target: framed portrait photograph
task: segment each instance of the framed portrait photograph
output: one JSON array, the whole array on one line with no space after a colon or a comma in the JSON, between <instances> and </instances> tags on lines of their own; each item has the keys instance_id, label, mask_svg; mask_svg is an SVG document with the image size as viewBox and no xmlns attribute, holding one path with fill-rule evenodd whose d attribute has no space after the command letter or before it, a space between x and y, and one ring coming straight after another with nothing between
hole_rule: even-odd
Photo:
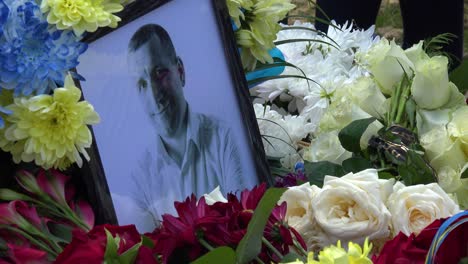
<instances>
[{"instance_id":1,"label":"framed portrait photograph","mask_svg":"<svg viewBox=\"0 0 468 264\"><path fill-rule=\"evenodd\" d=\"M162 215L168 213L175 214L174 202L183 200L194 193L198 198L218 187L224 195L229 192L237 193L262 182L272 184L258 128L241 64L228 11L224 0L174 0L170 1L142 0L130 4L120 16L123 20L117 29L106 29L87 36L88 49L81 57L77 72L87 79L80 84L85 99L92 103L101 118L101 122L93 127L95 142L93 146L91 161L81 171L98 212L98 222L117 222L121 224L135 224L140 232L152 231L158 224Z\"/></svg>"}]
</instances>

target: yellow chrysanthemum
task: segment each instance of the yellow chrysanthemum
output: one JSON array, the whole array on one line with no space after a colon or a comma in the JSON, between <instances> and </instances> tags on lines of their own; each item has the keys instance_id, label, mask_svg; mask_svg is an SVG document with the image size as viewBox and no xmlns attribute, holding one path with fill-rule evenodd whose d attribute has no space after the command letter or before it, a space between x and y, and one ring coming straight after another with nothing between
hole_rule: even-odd
<instances>
[{"instance_id":1,"label":"yellow chrysanthemum","mask_svg":"<svg viewBox=\"0 0 468 264\"><path fill-rule=\"evenodd\" d=\"M10 126L10 122L8 122L8 115L1 113L0 112L0 117L3 118L4 124L3 128L0 129L0 147L3 151L10 152L14 155L12 156L18 156L13 153L20 154L21 154L21 150L18 151L18 150L13 143L14 142L8 141L5 137L5 133L6 129ZM2 89L0 93L0 104L1 106L5 106L9 105L13 103L13 90L10 90ZM19 161L18 159L17 164Z\"/></svg>"},{"instance_id":2,"label":"yellow chrysanthemum","mask_svg":"<svg viewBox=\"0 0 468 264\"><path fill-rule=\"evenodd\" d=\"M372 261L368 257L372 248L372 244L369 244L367 237L364 243L363 249L357 244L349 241L348 248L348 252L343 248L341 247L341 243L342 242L338 241L337 246L332 245L332 246L326 248L319 252L318 260L314 259L314 253L309 253L308 257L307 264L372 264ZM286 263L289 264L306 264L298 260L298 261Z\"/></svg>"},{"instance_id":3,"label":"yellow chrysanthemum","mask_svg":"<svg viewBox=\"0 0 468 264\"><path fill-rule=\"evenodd\" d=\"M287 13L295 7L290 0L228 0L227 3L230 15L236 25L239 29L236 33L238 44L242 47L241 56L244 67L249 70L255 69L257 60L263 63L271 63L274 61L268 51L274 47L274 41L278 32L281 28L277 23L284 18Z\"/></svg>"},{"instance_id":4,"label":"yellow chrysanthemum","mask_svg":"<svg viewBox=\"0 0 468 264\"><path fill-rule=\"evenodd\" d=\"M6 118L8 124L5 131L3 143L0 147L4 150L12 153L15 162L29 162L33 161L38 165L46 169L53 167L60 169L64 169L75 162L81 167L82 161L80 153L89 160L85 148L91 147L92 139L91 133L87 125L99 123L99 116L94 110L91 104L85 101L79 101L82 93L74 84L72 77L68 75L65 80L65 87L55 89L53 95L40 95L29 98L15 98L14 103L7 108L14 112Z\"/></svg>"},{"instance_id":5,"label":"yellow chrysanthemum","mask_svg":"<svg viewBox=\"0 0 468 264\"><path fill-rule=\"evenodd\" d=\"M235 25L239 28L241 27L241 24L240 19L245 20L244 12L242 10L250 11L253 4L251 0L227 0L226 2L229 12L230 17L234 20Z\"/></svg>"},{"instance_id":6,"label":"yellow chrysanthemum","mask_svg":"<svg viewBox=\"0 0 468 264\"><path fill-rule=\"evenodd\" d=\"M47 13L47 21L51 24L56 24L57 28L63 30L72 28L76 35L79 36L85 31L92 32L96 31L98 27L117 27L117 23L122 20L113 14L123 10L123 5L121 4L122 0L42 0L41 5L41 10L43 13Z\"/></svg>"}]
</instances>

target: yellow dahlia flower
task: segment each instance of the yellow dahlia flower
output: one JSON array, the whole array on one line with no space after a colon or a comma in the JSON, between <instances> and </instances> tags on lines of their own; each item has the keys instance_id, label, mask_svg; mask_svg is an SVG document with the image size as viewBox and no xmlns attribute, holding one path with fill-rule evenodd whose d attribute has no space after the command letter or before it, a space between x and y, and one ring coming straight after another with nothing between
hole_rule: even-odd
<instances>
[{"instance_id":1,"label":"yellow dahlia flower","mask_svg":"<svg viewBox=\"0 0 468 264\"><path fill-rule=\"evenodd\" d=\"M51 24L55 24L57 28L62 30L69 29L73 29L74 33L79 36L85 31L92 32L96 31L98 27L117 27L117 24L121 19L113 14L123 10L122 0L42 0L41 5L41 10L43 13L47 13L47 21Z\"/></svg>"},{"instance_id":2,"label":"yellow dahlia flower","mask_svg":"<svg viewBox=\"0 0 468 264\"><path fill-rule=\"evenodd\" d=\"M94 110L91 104L85 101L79 101L82 93L74 84L72 77L68 75L65 80L65 87L55 89L53 95L40 95L28 98L15 98L14 103L7 107L14 113L6 117L8 124L4 133L4 140L0 147L12 154L15 162L29 162L33 161L38 165L46 169L53 167L63 170L76 161L79 166L83 165L80 153L89 161L85 148L91 147L92 139L91 133L87 125L99 123L99 116Z\"/></svg>"}]
</instances>

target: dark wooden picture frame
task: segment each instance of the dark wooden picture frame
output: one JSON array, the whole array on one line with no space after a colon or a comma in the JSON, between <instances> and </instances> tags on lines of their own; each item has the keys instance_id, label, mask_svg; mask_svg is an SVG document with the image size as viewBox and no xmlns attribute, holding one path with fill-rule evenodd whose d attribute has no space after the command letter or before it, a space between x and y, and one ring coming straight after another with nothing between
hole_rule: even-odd
<instances>
[{"instance_id":1,"label":"dark wooden picture frame","mask_svg":"<svg viewBox=\"0 0 468 264\"><path fill-rule=\"evenodd\" d=\"M251 103L247 85L233 31L230 17L224 0L211 0L213 9L218 23L218 32L224 45L224 53L228 64L233 86L235 87L237 98L235 98L242 113L244 125L249 142L250 151L253 155L255 170L260 182L265 182L270 186L274 185L271 177L254 111ZM90 201L96 215L96 223L117 223L117 219L110 194L105 175L98 148L98 144L93 134L94 141L92 146L88 152L90 156L90 162L85 162L81 169L76 168L73 173L75 177L82 178L84 191ZM107 28L103 28L92 34L87 35L83 40L90 45L102 37L115 31L138 18L146 15L165 4L172 1L185 1L183 0L138 0L127 6L118 16L122 18L118 28L114 29Z\"/></svg>"}]
</instances>

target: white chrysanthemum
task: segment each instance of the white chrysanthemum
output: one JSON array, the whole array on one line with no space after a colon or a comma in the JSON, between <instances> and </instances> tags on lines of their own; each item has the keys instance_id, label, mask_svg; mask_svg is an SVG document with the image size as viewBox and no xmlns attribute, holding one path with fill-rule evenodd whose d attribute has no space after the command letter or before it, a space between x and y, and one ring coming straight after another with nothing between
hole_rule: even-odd
<instances>
[{"instance_id":1,"label":"white chrysanthemum","mask_svg":"<svg viewBox=\"0 0 468 264\"><path fill-rule=\"evenodd\" d=\"M269 106L264 106L260 104L254 104L254 108L259 126L260 132L264 140L264 146L268 156L279 157L283 157L289 154L295 154L297 151L297 143L308 135L314 128L303 116L295 116L289 115L283 116L276 111L272 110Z\"/></svg>"},{"instance_id":2,"label":"white chrysanthemum","mask_svg":"<svg viewBox=\"0 0 468 264\"><path fill-rule=\"evenodd\" d=\"M266 101L272 101L281 96L282 102L286 97L289 103L287 111L297 111L307 118L316 127L323 113L328 107L327 97L337 89L353 82L359 78L370 75L364 69L354 62L356 52L365 52L373 45L378 42L379 37L373 37L374 27L364 30L352 30L352 25L346 24L338 29L330 27L327 38L316 33L312 24L296 21L292 26L309 28L313 30L298 29L282 30L277 35L277 40L300 39L314 39L331 43L339 48L319 42L294 42L278 46L284 56L286 61L295 65L302 70L291 67L286 67L282 75L296 75L305 76L314 81L308 81L302 78L292 78L276 79L263 83L252 89L252 93L262 98ZM291 27L284 24L283 27ZM330 39L334 40L334 44Z\"/></svg>"},{"instance_id":3,"label":"white chrysanthemum","mask_svg":"<svg viewBox=\"0 0 468 264\"><path fill-rule=\"evenodd\" d=\"M292 26L282 25L284 27L305 27L312 30L300 29L281 30L277 35L277 41L296 39L309 39L318 41L306 41L283 44L278 46L287 62L297 67L286 67L281 75L289 75L304 76L314 81L309 81L304 78L290 78L276 79L265 82L251 89L252 94L261 98L266 102L273 102L273 105L265 111L262 105L256 106L258 117L269 120L270 121L260 120L259 125L265 140L264 144L268 154L280 157L291 156L286 159L289 161L294 153L296 143L310 132L317 136L321 133L342 128L357 118L367 117L370 115L366 111L374 113L368 109L361 109L362 101L355 102L350 95L351 90L347 87L355 87L357 82L360 78L369 76L369 72L354 60L357 53L365 53L380 40L374 36L374 27L364 30L354 30L351 23L339 26L340 30L330 26L328 36L319 35L312 24L296 21ZM294 117L287 113L300 113ZM280 103L283 108L278 108L277 103ZM274 108L283 109L271 112ZM328 45L322 42L333 44ZM290 165L291 162L284 162ZM316 130L320 127L320 131Z\"/></svg>"}]
</instances>

